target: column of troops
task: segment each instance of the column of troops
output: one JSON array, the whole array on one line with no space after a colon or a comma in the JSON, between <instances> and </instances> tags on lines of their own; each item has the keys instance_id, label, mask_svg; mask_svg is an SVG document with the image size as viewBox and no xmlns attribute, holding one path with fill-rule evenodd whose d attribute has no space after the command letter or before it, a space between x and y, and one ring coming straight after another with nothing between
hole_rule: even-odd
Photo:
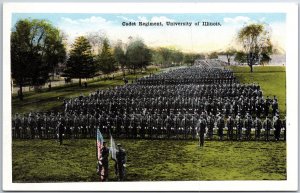
<instances>
[{"instance_id":1,"label":"column of troops","mask_svg":"<svg viewBox=\"0 0 300 193\"><path fill-rule=\"evenodd\" d=\"M87 96L81 96L64 101L64 112L58 113L32 113L21 115L16 114L13 118L13 138L56 138L59 132L63 133L65 138L94 138L98 127L106 137L111 133L114 137L161 139L195 139L199 130L205 128L207 139L232 140L285 140L286 132L286 120L279 117L278 102L276 96L264 98L259 84L240 84L235 78L231 70L219 68L208 68L204 65L178 69L139 79L135 83L104 90L98 90Z\"/></svg>"}]
</instances>

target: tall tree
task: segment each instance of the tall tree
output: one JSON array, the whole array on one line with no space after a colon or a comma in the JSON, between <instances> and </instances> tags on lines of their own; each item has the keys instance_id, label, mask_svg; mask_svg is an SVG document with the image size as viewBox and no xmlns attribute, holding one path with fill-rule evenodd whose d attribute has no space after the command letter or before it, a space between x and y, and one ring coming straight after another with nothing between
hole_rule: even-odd
<instances>
[{"instance_id":1,"label":"tall tree","mask_svg":"<svg viewBox=\"0 0 300 193\"><path fill-rule=\"evenodd\" d=\"M126 60L126 56L124 51L122 47L122 42L118 42L114 49L114 58L115 60L121 68L123 73L123 76L125 76L125 72Z\"/></svg>"},{"instance_id":2,"label":"tall tree","mask_svg":"<svg viewBox=\"0 0 300 193\"><path fill-rule=\"evenodd\" d=\"M100 69L104 74L108 74L113 72L117 69L116 64L115 58L113 57L112 50L107 39L106 38L103 42L102 51L101 49L101 54L97 56L96 63L97 61L97 66L99 67L99 71Z\"/></svg>"},{"instance_id":3,"label":"tall tree","mask_svg":"<svg viewBox=\"0 0 300 193\"><path fill-rule=\"evenodd\" d=\"M138 39L134 40L132 40L127 47L126 56L128 63L127 63L130 68L133 69L133 70L135 74L136 69L139 69L144 68L148 65L150 64L151 58L150 49L146 46L142 40Z\"/></svg>"},{"instance_id":4,"label":"tall tree","mask_svg":"<svg viewBox=\"0 0 300 193\"><path fill-rule=\"evenodd\" d=\"M81 36L77 38L73 44L71 49L69 58L67 62L65 73L65 77L66 76L70 78L78 78L79 80L79 84L81 87L81 79L84 78L91 78L95 76L97 71L97 70L93 57L91 46L88 40L83 36Z\"/></svg>"},{"instance_id":5,"label":"tall tree","mask_svg":"<svg viewBox=\"0 0 300 193\"><path fill-rule=\"evenodd\" d=\"M62 41L62 37L60 31L48 22L44 20L40 20L22 19L17 22L12 30L11 37L11 65L12 77L20 88L19 96L22 101L23 99L23 94L22 90L23 86L29 85L34 86L39 86L45 84L49 78L49 73L52 72L55 67L59 62L64 62L66 55L65 47Z\"/></svg>"},{"instance_id":6,"label":"tall tree","mask_svg":"<svg viewBox=\"0 0 300 193\"><path fill-rule=\"evenodd\" d=\"M247 62L247 54L245 54L245 53L241 51L237 51L235 55L234 61L239 62L241 64L243 64Z\"/></svg>"},{"instance_id":7,"label":"tall tree","mask_svg":"<svg viewBox=\"0 0 300 193\"><path fill-rule=\"evenodd\" d=\"M250 25L243 27L238 33L238 39L239 41L242 45L244 52L246 55L247 63L250 68L250 71L253 72L253 65L259 64L263 56L262 54L265 54L269 56L272 54L272 44L270 38L270 33L268 29L266 29L266 26L262 24L250 24Z\"/></svg>"}]
</instances>

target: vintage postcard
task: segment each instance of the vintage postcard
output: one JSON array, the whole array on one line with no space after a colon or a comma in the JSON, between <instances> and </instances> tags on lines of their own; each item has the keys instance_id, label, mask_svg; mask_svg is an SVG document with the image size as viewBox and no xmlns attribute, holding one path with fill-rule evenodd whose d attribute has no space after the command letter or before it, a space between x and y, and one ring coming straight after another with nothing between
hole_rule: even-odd
<instances>
[{"instance_id":1,"label":"vintage postcard","mask_svg":"<svg viewBox=\"0 0 300 193\"><path fill-rule=\"evenodd\" d=\"M59 3L4 3L3 72L4 83L3 142L3 189L19 191L232 191L290 191L298 189L298 31L298 5L292 3Z\"/></svg>"}]
</instances>

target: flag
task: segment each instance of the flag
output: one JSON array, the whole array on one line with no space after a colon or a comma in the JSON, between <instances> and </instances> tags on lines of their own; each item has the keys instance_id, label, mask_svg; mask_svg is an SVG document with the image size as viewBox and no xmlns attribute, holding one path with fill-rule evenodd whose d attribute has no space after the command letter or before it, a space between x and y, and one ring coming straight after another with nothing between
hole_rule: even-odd
<instances>
[{"instance_id":1,"label":"flag","mask_svg":"<svg viewBox=\"0 0 300 193\"><path fill-rule=\"evenodd\" d=\"M103 140L104 142L103 137L99 129L97 129L97 143L96 141L97 149L97 158L99 162L101 159L101 150L103 146Z\"/></svg>"},{"instance_id":2,"label":"flag","mask_svg":"<svg viewBox=\"0 0 300 193\"><path fill-rule=\"evenodd\" d=\"M114 140L112 137L112 135L109 136L111 136L110 141L110 149L111 157L115 162L116 160L116 149L117 151L116 146Z\"/></svg>"}]
</instances>

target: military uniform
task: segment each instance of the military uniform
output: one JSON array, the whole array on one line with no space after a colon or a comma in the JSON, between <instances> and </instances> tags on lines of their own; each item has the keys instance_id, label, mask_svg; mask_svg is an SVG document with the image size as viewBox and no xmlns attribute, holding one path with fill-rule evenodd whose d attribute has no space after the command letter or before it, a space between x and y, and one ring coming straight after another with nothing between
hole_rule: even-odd
<instances>
[{"instance_id":1,"label":"military uniform","mask_svg":"<svg viewBox=\"0 0 300 193\"><path fill-rule=\"evenodd\" d=\"M121 148L119 144L118 145L118 149L116 153L116 157L115 170L116 176L117 174L118 181L124 181L125 179L126 170L125 169L125 165L127 160L126 159L126 154L125 150Z\"/></svg>"}]
</instances>

